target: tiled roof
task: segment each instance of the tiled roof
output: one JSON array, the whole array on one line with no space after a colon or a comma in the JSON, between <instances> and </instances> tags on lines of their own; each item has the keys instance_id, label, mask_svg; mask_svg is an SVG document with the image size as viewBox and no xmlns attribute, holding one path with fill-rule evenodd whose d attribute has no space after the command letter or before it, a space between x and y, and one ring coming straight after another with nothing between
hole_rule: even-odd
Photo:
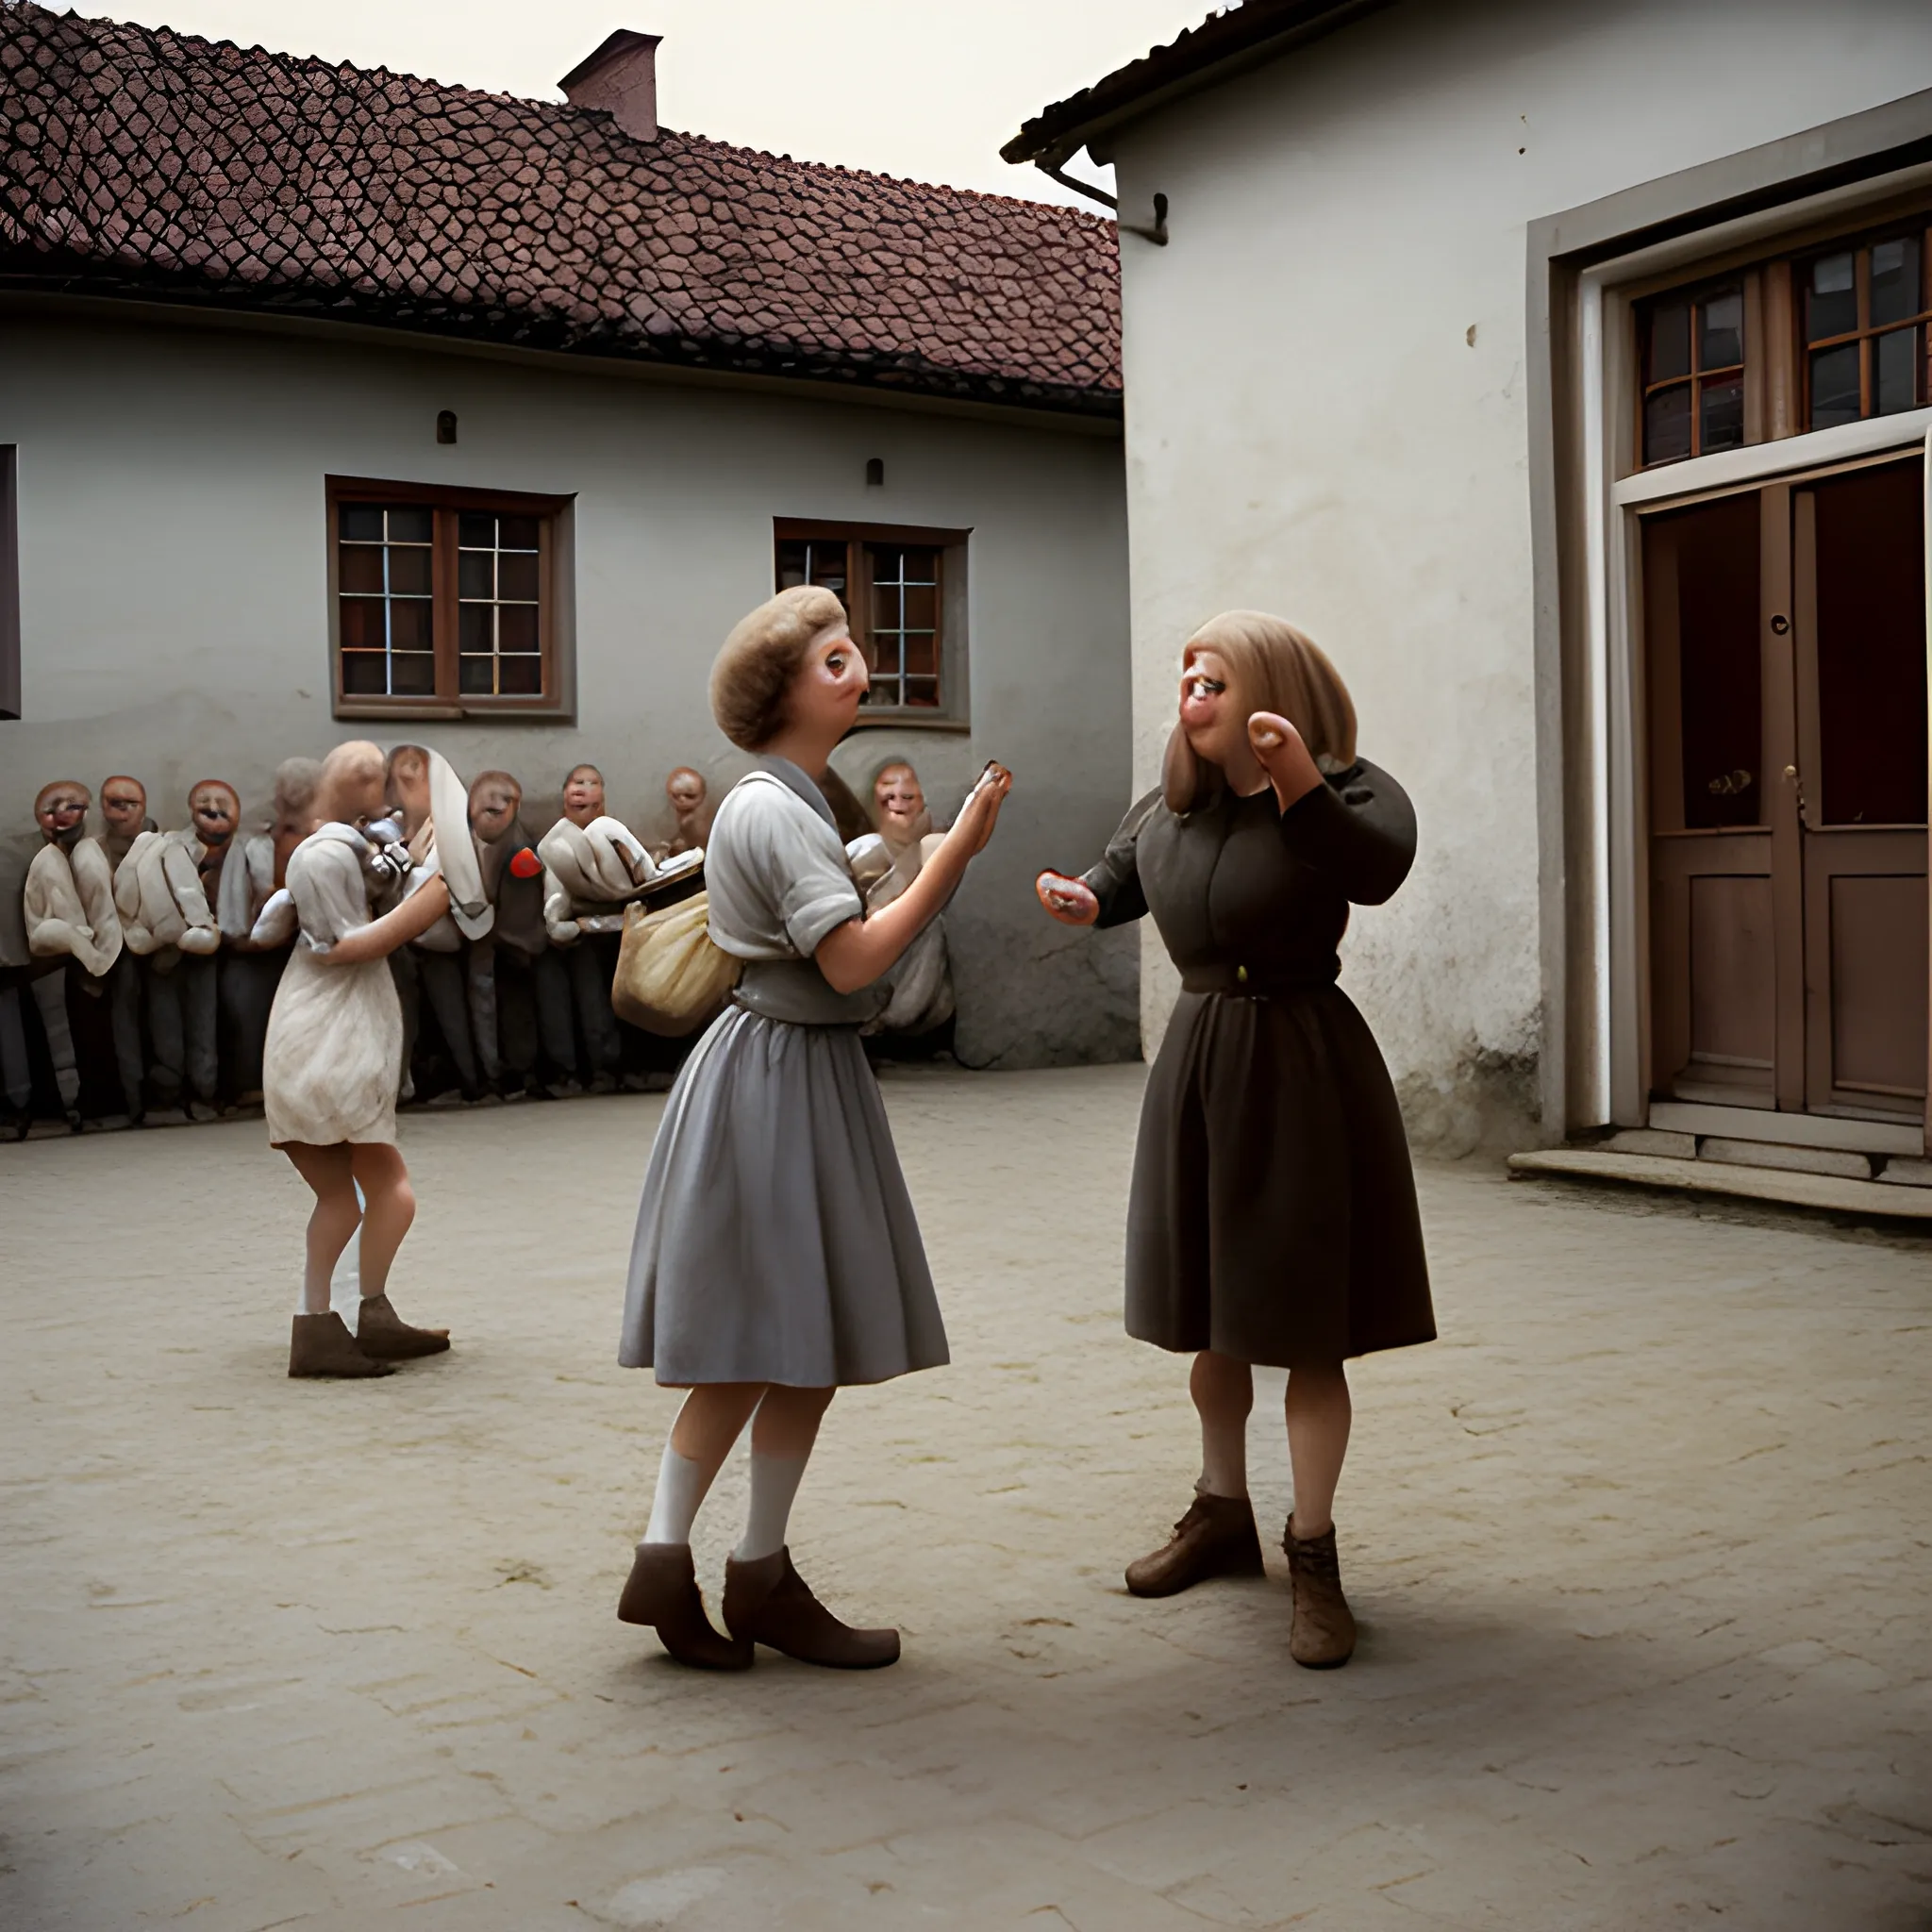
<instances>
[{"instance_id":1,"label":"tiled roof","mask_svg":"<svg viewBox=\"0 0 1932 1932\"><path fill-rule=\"evenodd\" d=\"M1201 24L1062 101L1049 105L1001 149L1004 158L1014 162L1038 159L1058 165L1086 144L1098 161L1113 158L1108 138L1122 125L1173 100L1215 84L1391 4L1392 0L1241 0L1208 14Z\"/></svg>"},{"instance_id":2,"label":"tiled roof","mask_svg":"<svg viewBox=\"0 0 1932 1932\"><path fill-rule=\"evenodd\" d=\"M791 160L668 130L650 142L630 138L604 112L470 91L0 0L0 288L27 286L328 317L542 349L846 383L1107 416L1120 411L1118 258L1112 224L1074 210Z\"/></svg>"}]
</instances>

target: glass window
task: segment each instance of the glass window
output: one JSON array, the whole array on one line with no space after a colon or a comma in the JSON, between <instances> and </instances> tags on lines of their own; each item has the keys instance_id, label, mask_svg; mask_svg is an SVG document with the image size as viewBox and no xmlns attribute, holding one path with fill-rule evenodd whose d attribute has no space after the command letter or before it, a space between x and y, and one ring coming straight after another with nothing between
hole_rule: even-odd
<instances>
[{"instance_id":1,"label":"glass window","mask_svg":"<svg viewBox=\"0 0 1932 1932\"><path fill-rule=\"evenodd\" d=\"M556 696L546 643L545 556L552 513L501 509L454 496L400 504L359 495L335 501L338 703L375 700L443 706L474 700L549 701Z\"/></svg>"},{"instance_id":2,"label":"glass window","mask_svg":"<svg viewBox=\"0 0 1932 1932\"><path fill-rule=\"evenodd\" d=\"M1806 403L1804 427L1819 429L1919 408L1926 399L1926 324L1932 306L1925 290L1923 236L1916 232L1837 246L1800 264Z\"/></svg>"},{"instance_id":3,"label":"glass window","mask_svg":"<svg viewBox=\"0 0 1932 1932\"><path fill-rule=\"evenodd\" d=\"M1653 300L1640 310L1643 386L1641 423L1642 461L1646 466L1744 444L1744 381L1746 355L1743 286L1740 280L1691 294L1679 292Z\"/></svg>"}]
</instances>

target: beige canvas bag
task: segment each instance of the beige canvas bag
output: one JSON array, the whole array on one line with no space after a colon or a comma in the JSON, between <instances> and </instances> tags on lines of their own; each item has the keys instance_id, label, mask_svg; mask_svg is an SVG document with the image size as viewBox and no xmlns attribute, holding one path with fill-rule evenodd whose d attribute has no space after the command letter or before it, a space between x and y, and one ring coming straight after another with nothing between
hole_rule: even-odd
<instances>
[{"instance_id":1,"label":"beige canvas bag","mask_svg":"<svg viewBox=\"0 0 1932 1932\"><path fill-rule=\"evenodd\" d=\"M621 1019L661 1037L682 1037L702 1028L720 1013L740 977L741 962L710 941L708 925L708 893L700 892L671 907L650 913L636 902L627 908L611 991L612 1008Z\"/></svg>"}]
</instances>

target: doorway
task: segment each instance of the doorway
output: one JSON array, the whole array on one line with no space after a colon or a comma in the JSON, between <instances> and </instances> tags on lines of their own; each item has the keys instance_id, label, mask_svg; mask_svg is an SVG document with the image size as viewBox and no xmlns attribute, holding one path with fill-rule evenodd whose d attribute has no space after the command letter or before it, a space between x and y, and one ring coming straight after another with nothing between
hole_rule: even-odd
<instances>
[{"instance_id":1,"label":"doorway","mask_svg":"<svg viewBox=\"0 0 1932 1932\"><path fill-rule=\"evenodd\" d=\"M1746 488L1642 517L1651 917L1647 1085L1652 1097L1903 1124L1927 1117L1927 658L1923 457Z\"/></svg>"}]
</instances>

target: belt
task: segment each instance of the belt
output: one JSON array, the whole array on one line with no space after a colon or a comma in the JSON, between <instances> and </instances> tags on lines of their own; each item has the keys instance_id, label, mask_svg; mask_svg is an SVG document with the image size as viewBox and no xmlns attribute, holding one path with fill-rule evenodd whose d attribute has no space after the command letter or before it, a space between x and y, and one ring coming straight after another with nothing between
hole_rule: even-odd
<instances>
[{"instance_id":1,"label":"belt","mask_svg":"<svg viewBox=\"0 0 1932 1932\"><path fill-rule=\"evenodd\" d=\"M1323 966L1297 973L1238 964L1208 965L1184 969L1181 975L1182 989L1196 995L1248 999L1271 999L1316 991L1334 985L1339 975L1339 959Z\"/></svg>"},{"instance_id":2,"label":"belt","mask_svg":"<svg viewBox=\"0 0 1932 1932\"><path fill-rule=\"evenodd\" d=\"M807 959L746 961L741 977L730 997L733 1003L760 1016L798 1025L858 1025L875 1017L890 1000L890 989L877 983L852 993L839 994L829 986L814 961Z\"/></svg>"}]
</instances>

